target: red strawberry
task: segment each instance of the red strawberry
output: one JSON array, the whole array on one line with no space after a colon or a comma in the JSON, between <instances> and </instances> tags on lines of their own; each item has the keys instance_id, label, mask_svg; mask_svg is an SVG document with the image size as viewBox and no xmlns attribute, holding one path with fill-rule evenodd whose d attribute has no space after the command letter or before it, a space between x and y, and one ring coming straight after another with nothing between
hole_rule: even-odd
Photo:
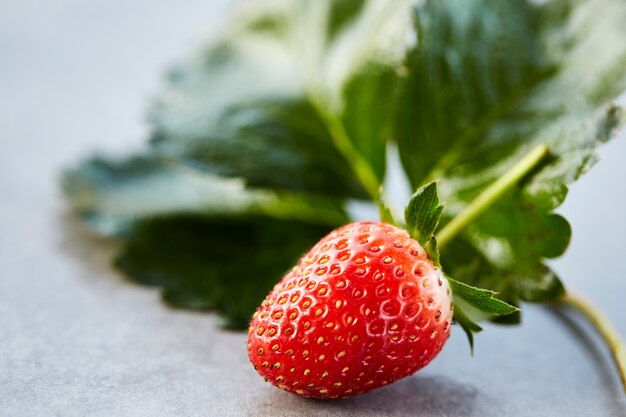
<instances>
[{"instance_id":1,"label":"red strawberry","mask_svg":"<svg viewBox=\"0 0 626 417\"><path fill-rule=\"evenodd\" d=\"M275 286L254 315L249 329L248 356L259 374L278 387L297 394L319 398L337 398L364 393L412 374L427 364L438 354L449 335L453 309L448 282L427 257L424 249L403 230L390 225L371 222L358 222L339 228L324 238Z\"/></svg>"}]
</instances>

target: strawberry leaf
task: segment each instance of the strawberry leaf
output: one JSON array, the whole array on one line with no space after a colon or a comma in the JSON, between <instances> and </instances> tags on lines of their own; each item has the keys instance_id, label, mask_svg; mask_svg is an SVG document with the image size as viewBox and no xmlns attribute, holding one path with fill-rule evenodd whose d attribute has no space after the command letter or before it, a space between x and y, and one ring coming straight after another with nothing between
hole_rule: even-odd
<instances>
[{"instance_id":1,"label":"strawberry leaf","mask_svg":"<svg viewBox=\"0 0 626 417\"><path fill-rule=\"evenodd\" d=\"M623 35L623 23L626 19L626 3L616 0L603 0L593 3L560 0L549 2L473 0L461 3L453 0L431 0L415 9L415 26L418 42L407 57L404 84L395 132L402 161L413 187L439 178L441 199L448 203L442 225L461 212L486 188L538 144L548 145L552 156L466 228L442 250L442 263L448 273L474 286L491 288L512 305L522 301L544 302L559 297L564 291L560 280L545 264L545 259L561 255L567 247L571 232L566 219L552 212L565 198L568 186L597 161L596 147L613 137L626 120L625 111L610 102L626 88L626 39Z\"/></svg>"},{"instance_id":2,"label":"strawberry leaf","mask_svg":"<svg viewBox=\"0 0 626 417\"><path fill-rule=\"evenodd\" d=\"M98 158L86 162L64 175L64 189L79 215L102 234L122 237L123 245L117 266L133 279L163 287L166 301L190 308L215 308L238 324L265 291L270 278L275 282L305 248L296 241L312 244L331 227L349 222L342 206L347 198L364 198L375 195L384 175L386 142L391 133L397 78L394 66L403 58L405 30L410 26L409 2L331 1L274 0L246 5L221 37L171 71L166 86L150 109L152 151L122 160ZM243 224L254 234L265 236L272 227L283 241L272 243L286 253L269 253L258 259L264 241L252 245L241 232L228 235L224 223L236 230ZM250 253L249 271L227 262L228 257L212 257L201 251L202 246L221 239L236 253ZM245 287L240 300L233 289ZM199 236L192 224L208 236Z\"/></svg>"}]
</instances>

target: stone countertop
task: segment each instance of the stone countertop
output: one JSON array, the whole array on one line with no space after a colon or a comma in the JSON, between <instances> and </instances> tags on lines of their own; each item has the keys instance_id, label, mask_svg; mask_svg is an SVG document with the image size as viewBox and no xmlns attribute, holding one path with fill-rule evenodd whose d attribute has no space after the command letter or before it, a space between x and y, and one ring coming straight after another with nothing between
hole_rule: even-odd
<instances>
[{"instance_id":1,"label":"stone countertop","mask_svg":"<svg viewBox=\"0 0 626 417\"><path fill-rule=\"evenodd\" d=\"M57 186L60 169L95 149L118 153L139 146L148 129L142 122L146 101L157 88L163 69L215 28L211 26L233 6L227 1L109 0L0 1L0 416L296 416L587 416L626 416L626 401L606 350L586 321L571 312L527 305L522 327L488 327L477 339L476 353L471 359L464 334L456 328L441 355L423 371L390 386L357 398L325 402L297 398L262 382L247 361L244 334L217 330L215 316L174 310L161 303L156 290L130 284L112 270L107 262L115 248L89 234L69 216ZM572 221L574 232L571 246L565 256L552 264L569 287L589 296L612 320L626 338L626 264L624 260L626 228L626 195L623 184L626 174L626 139L622 136L600 150L606 159L574 186L561 212Z\"/></svg>"}]
</instances>

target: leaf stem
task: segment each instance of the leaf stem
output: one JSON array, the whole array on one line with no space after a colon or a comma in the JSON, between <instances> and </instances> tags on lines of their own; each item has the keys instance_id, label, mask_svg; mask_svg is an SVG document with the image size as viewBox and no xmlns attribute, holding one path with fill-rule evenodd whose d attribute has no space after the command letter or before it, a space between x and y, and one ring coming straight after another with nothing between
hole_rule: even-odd
<instances>
[{"instance_id":1,"label":"leaf stem","mask_svg":"<svg viewBox=\"0 0 626 417\"><path fill-rule=\"evenodd\" d=\"M626 394L626 346L613 325L597 308L584 299L579 296L568 293L563 298L558 301L575 309L582 314L591 322L610 350L621 380L625 394Z\"/></svg>"},{"instance_id":2,"label":"leaf stem","mask_svg":"<svg viewBox=\"0 0 626 417\"><path fill-rule=\"evenodd\" d=\"M482 192L460 213L441 229L437 236L437 240L440 248L444 246L448 243L463 229L486 210L505 193L515 185L539 163L549 154L549 148L545 145L539 145L531 150L529 153L497 180Z\"/></svg>"},{"instance_id":3,"label":"leaf stem","mask_svg":"<svg viewBox=\"0 0 626 417\"><path fill-rule=\"evenodd\" d=\"M373 201L375 202L379 200L380 182L369 164L356 149L352 143L341 121L334 115L324 110L322 106L318 105L318 110L326 122L335 145L347 162L363 187Z\"/></svg>"}]
</instances>

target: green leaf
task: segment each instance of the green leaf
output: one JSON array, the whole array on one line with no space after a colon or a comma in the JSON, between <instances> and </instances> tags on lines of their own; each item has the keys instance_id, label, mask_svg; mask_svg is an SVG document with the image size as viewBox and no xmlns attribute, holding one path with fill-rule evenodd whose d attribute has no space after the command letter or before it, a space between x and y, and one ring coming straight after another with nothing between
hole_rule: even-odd
<instances>
[{"instance_id":1,"label":"green leaf","mask_svg":"<svg viewBox=\"0 0 626 417\"><path fill-rule=\"evenodd\" d=\"M263 216L254 216L243 218L217 218L194 215L185 215L140 221L115 261L117 267L135 282L161 288L164 300L175 307L204 310L209 309L219 312L226 327L240 329L246 328L253 312L274 285L320 237L331 231L330 227L287 220L280 220Z\"/></svg>"},{"instance_id":2,"label":"green leaf","mask_svg":"<svg viewBox=\"0 0 626 417\"><path fill-rule=\"evenodd\" d=\"M497 315L507 315L519 310L517 307L510 305L505 302L494 297L497 293L486 289L474 287L459 281L447 277L454 295L456 297L460 297L467 301L472 307L484 312Z\"/></svg>"},{"instance_id":3,"label":"green leaf","mask_svg":"<svg viewBox=\"0 0 626 417\"><path fill-rule=\"evenodd\" d=\"M600 0L594 3L563 0L549 2L476 0L461 2L453 0L431 0L415 8L415 26L418 42L408 55L395 130L402 162L413 187L439 178L439 194L447 205L443 226L533 148L541 143L548 146L552 155L527 178L498 201L442 250L442 263L448 273L472 285L498 291L503 299L515 305L520 301L548 301L563 293L563 286L556 275L544 265L545 259L561 255L568 245L572 230L566 220L552 211L565 199L568 186L597 161L596 148L616 134L626 120L625 110L610 103L626 88L626 40L622 25L626 18L626 3L616 0Z\"/></svg>"},{"instance_id":4,"label":"green leaf","mask_svg":"<svg viewBox=\"0 0 626 417\"><path fill-rule=\"evenodd\" d=\"M89 160L64 175L64 188L77 213L102 234L122 237L124 244L117 266L136 281L162 286L165 299L176 305L192 308L215 308L224 313L231 324L240 326L268 289L299 256L331 228L349 221L342 207L346 199L372 196L384 177L386 141L391 134L395 75L394 65L403 58L405 30L409 27L409 2L347 1L323 1L315 2L274 0L246 5L221 37L171 71L165 88L153 104L150 112L152 153L116 160L100 158ZM218 249L220 242L234 254L249 253L249 263L233 258ZM216 256L206 253L206 248L213 248Z\"/></svg>"},{"instance_id":5,"label":"green leaf","mask_svg":"<svg viewBox=\"0 0 626 417\"><path fill-rule=\"evenodd\" d=\"M224 34L207 48L172 71L166 87L153 106L150 116L153 128L152 142L157 152L184 162L197 169L219 175L243 178L248 186L358 198L374 197L384 176L386 142L391 133L397 77L394 67L403 55L405 31L409 26L409 2L405 0L394 2L321 0L316 2L281 0L248 4Z\"/></svg>"},{"instance_id":6,"label":"green leaf","mask_svg":"<svg viewBox=\"0 0 626 417\"><path fill-rule=\"evenodd\" d=\"M420 187L412 196L405 210L405 219L409 232L413 238L421 244L425 244L430 239L437 227L444 206L440 204L437 189L437 182L434 181Z\"/></svg>"}]
</instances>

